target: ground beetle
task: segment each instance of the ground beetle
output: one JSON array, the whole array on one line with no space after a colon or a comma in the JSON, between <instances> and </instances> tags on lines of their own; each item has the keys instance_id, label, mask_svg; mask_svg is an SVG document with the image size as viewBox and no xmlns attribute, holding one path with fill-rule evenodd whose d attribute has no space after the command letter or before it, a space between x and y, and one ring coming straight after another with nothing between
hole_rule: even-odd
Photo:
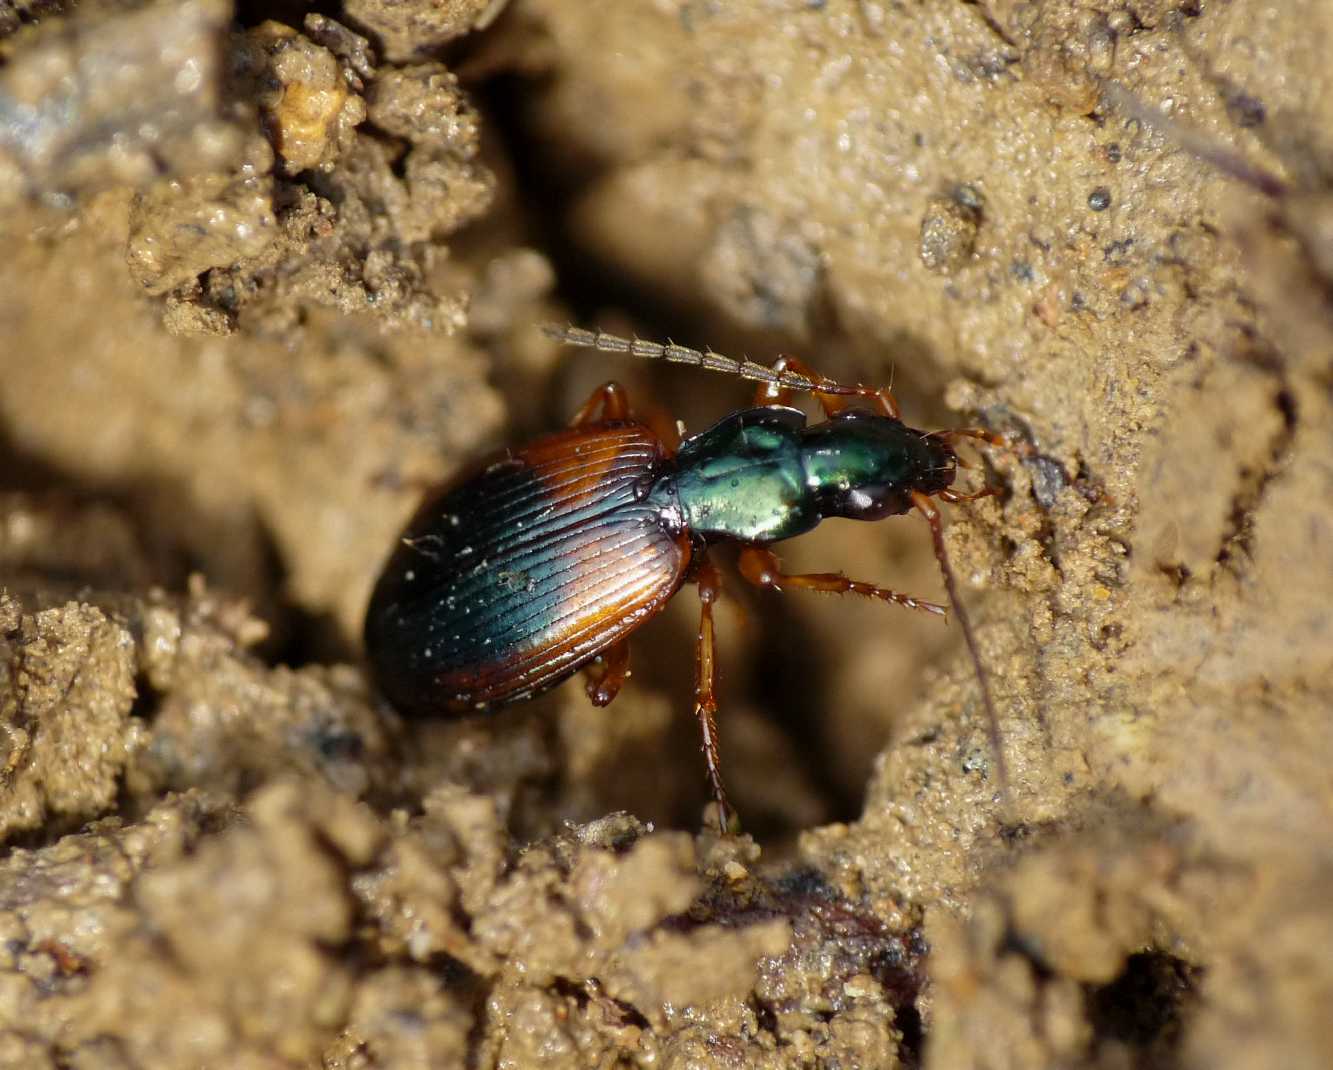
<instances>
[{"instance_id":1,"label":"ground beetle","mask_svg":"<svg viewBox=\"0 0 1333 1070\"><path fill-rule=\"evenodd\" d=\"M696 702L708 777L724 831L731 821L718 762L712 606L720 591L720 573L707 557L710 543L739 543L739 572L758 587L854 593L943 616L946 607L835 574L786 575L768 545L809 531L831 516L873 521L917 509L927 520L951 605L958 616L977 673L1002 792L1006 779L997 721L984 668L945 553L940 515L931 497L954 503L993 493L990 487L968 495L952 490L960 462L951 440L969 436L1003 446L1000 437L976 428L924 432L905 426L889 390L836 383L789 356L769 366L676 345L633 340L573 327L548 327L545 332L564 344L700 366L760 382L754 405L681 442L673 429L654 430L631 415L623 387L610 381L594 392L567 430L547 435L468 471L429 497L405 529L372 594L365 627L366 653L384 695L406 716L459 716L488 710L543 692L583 668L592 702L610 704L629 673L628 638L687 582L696 583L701 601ZM828 418L812 426L788 401L793 390L813 393ZM848 407L857 397L868 400L874 409Z\"/></svg>"}]
</instances>

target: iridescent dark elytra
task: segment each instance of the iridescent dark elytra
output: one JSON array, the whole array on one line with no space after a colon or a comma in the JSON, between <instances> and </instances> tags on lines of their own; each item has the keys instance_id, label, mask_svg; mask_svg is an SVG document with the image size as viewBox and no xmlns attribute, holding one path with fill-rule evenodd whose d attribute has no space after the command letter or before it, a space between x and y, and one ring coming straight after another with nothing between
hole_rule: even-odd
<instances>
[{"instance_id":1,"label":"iridescent dark elytra","mask_svg":"<svg viewBox=\"0 0 1333 1070\"><path fill-rule=\"evenodd\" d=\"M453 717L482 712L536 695L584 668L589 696L597 706L611 703L630 671L628 638L687 582L696 583L701 601L696 704L710 785L724 831L731 820L718 762L712 610L722 581L707 552L717 542L739 544L739 572L759 587L854 593L943 616L946 607L836 574L785 575L768 545L805 533L829 517L876 520L917 509L928 521L951 603L958 614L981 687L1002 791L1005 776L996 718L983 667L945 555L940 515L931 498L962 502L991 492L963 495L952 489L960 463L951 440L965 435L1000 444L998 437L974 428L923 433L900 422L896 401L886 389L835 383L788 356L769 367L674 345L662 345L573 328L546 328L547 333L567 344L703 366L760 381L754 405L681 442L633 418L622 387L612 381L597 389L569 428L507 451L431 494L408 524L375 587L365 622L365 649L380 688L399 711L409 717ZM788 402L793 391L811 392L827 418L813 426ZM873 408L850 407L857 398L872 402Z\"/></svg>"}]
</instances>

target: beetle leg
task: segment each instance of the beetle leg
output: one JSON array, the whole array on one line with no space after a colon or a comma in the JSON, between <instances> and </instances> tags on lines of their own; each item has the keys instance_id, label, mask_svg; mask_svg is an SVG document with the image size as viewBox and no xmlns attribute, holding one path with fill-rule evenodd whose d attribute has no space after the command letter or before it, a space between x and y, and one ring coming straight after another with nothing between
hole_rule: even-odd
<instances>
[{"instance_id":1,"label":"beetle leg","mask_svg":"<svg viewBox=\"0 0 1333 1070\"><path fill-rule=\"evenodd\" d=\"M717 814L720 832L725 836L731 826L733 815L722 780L716 717L717 705L715 695L716 667L713 620L713 605L721 591L721 575L712 563L702 557L696 559L694 578L700 598L701 612L698 640L695 714L699 721L709 786L717 806Z\"/></svg>"},{"instance_id":2,"label":"beetle leg","mask_svg":"<svg viewBox=\"0 0 1333 1070\"><path fill-rule=\"evenodd\" d=\"M977 427L965 427L940 430L930 433L932 437L939 437L948 441L958 438L970 438L978 440L1020 459L1030 459L1037 455L1037 451L1033 444L1020 438L1011 438L997 432Z\"/></svg>"},{"instance_id":3,"label":"beetle leg","mask_svg":"<svg viewBox=\"0 0 1333 1070\"><path fill-rule=\"evenodd\" d=\"M977 439L999 448L1014 450L1015 448L1003 435L983 428L967 427L965 428L954 428L934 432L934 436L948 439L959 437L967 437Z\"/></svg>"},{"instance_id":4,"label":"beetle leg","mask_svg":"<svg viewBox=\"0 0 1333 1070\"><path fill-rule=\"evenodd\" d=\"M1021 458L1030 456L1033 451L1027 443L1012 443L1001 434L983 428L965 427L932 432L929 437L944 439L953 448L954 439L969 438L979 440ZM975 492L965 493L950 489L937 492L939 499L952 504L972 501L1000 494L1000 488L985 484ZM955 461L958 468L976 469L980 466L955 452Z\"/></svg>"},{"instance_id":5,"label":"beetle leg","mask_svg":"<svg viewBox=\"0 0 1333 1070\"><path fill-rule=\"evenodd\" d=\"M741 549L738 562L739 570L748 581L762 588L780 590L785 586L831 593L853 593L882 600L909 608L947 617L947 607L864 582L852 580L840 573L786 574L782 572L778 557L769 550L756 546L746 546Z\"/></svg>"},{"instance_id":6,"label":"beetle leg","mask_svg":"<svg viewBox=\"0 0 1333 1070\"><path fill-rule=\"evenodd\" d=\"M901 412L900 407L890 387L869 388L872 392L869 396L873 397L877 406L883 414L895 420L900 419Z\"/></svg>"},{"instance_id":7,"label":"beetle leg","mask_svg":"<svg viewBox=\"0 0 1333 1070\"><path fill-rule=\"evenodd\" d=\"M943 501L953 504L973 501L999 494L999 488L990 485L986 485L974 492L964 494L948 489L937 492L937 496Z\"/></svg>"},{"instance_id":8,"label":"beetle leg","mask_svg":"<svg viewBox=\"0 0 1333 1070\"><path fill-rule=\"evenodd\" d=\"M773 371L779 373L790 371L805 377L813 382L837 385L799 359L788 355L780 355L771 367ZM793 390L776 382L768 382L760 385L756 390L754 405L789 405ZM845 408L848 395L826 393L815 390L814 395L827 417ZM861 391L859 387L854 389L852 396Z\"/></svg>"},{"instance_id":9,"label":"beetle leg","mask_svg":"<svg viewBox=\"0 0 1333 1070\"><path fill-rule=\"evenodd\" d=\"M630 649L628 640L622 640L608 648L593 662L586 667L586 693L594 706L605 707L612 702L630 674Z\"/></svg>"},{"instance_id":10,"label":"beetle leg","mask_svg":"<svg viewBox=\"0 0 1333 1070\"><path fill-rule=\"evenodd\" d=\"M613 380L605 383L598 387L576 414L571 422L571 426L578 428L606 421L619 421L628 419L630 414L627 392L621 384Z\"/></svg>"},{"instance_id":11,"label":"beetle leg","mask_svg":"<svg viewBox=\"0 0 1333 1070\"><path fill-rule=\"evenodd\" d=\"M899 406L890 388L879 388L859 384L845 386L827 378L797 358L781 354L771 367L774 372L791 371L810 380L837 389L826 392L816 389L812 391L827 418L845 408L850 397L862 397L872 400L885 415L898 420L900 413ZM789 404L793 389L776 382L765 382L756 389L755 406Z\"/></svg>"},{"instance_id":12,"label":"beetle leg","mask_svg":"<svg viewBox=\"0 0 1333 1070\"><path fill-rule=\"evenodd\" d=\"M601 422L637 419L644 423L661 440L666 456L674 456L681 442L680 427L663 408L651 405L636 416L630 410L627 391L619 382L611 380L597 388L571 421L571 427L580 428Z\"/></svg>"}]
</instances>

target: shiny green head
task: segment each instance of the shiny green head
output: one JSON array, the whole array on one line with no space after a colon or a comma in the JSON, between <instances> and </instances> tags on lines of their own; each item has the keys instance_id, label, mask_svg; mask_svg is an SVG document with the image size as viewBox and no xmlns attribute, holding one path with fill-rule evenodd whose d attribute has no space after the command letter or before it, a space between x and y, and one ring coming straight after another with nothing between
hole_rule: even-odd
<instances>
[{"instance_id":1,"label":"shiny green head","mask_svg":"<svg viewBox=\"0 0 1333 1070\"><path fill-rule=\"evenodd\" d=\"M820 516L872 520L904 513L912 508L912 492L935 494L953 484L956 473L956 455L946 440L906 426L896 419L863 410L845 410L824 423L807 429L802 436L802 459L809 487L816 497Z\"/></svg>"}]
</instances>

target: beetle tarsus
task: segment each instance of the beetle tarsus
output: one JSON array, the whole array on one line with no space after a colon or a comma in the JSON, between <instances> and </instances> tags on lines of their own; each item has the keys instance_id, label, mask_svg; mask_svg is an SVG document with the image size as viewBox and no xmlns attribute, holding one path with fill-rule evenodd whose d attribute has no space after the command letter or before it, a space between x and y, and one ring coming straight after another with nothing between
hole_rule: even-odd
<instances>
[{"instance_id":1,"label":"beetle tarsus","mask_svg":"<svg viewBox=\"0 0 1333 1070\"><path fill-rule=\"evenodd\" d=\"M630 675L630 644L625 640L612 646L584 669L587 676L586 693L595 707L605 707L613 701Z\"/></svg>"}]
</instances>

